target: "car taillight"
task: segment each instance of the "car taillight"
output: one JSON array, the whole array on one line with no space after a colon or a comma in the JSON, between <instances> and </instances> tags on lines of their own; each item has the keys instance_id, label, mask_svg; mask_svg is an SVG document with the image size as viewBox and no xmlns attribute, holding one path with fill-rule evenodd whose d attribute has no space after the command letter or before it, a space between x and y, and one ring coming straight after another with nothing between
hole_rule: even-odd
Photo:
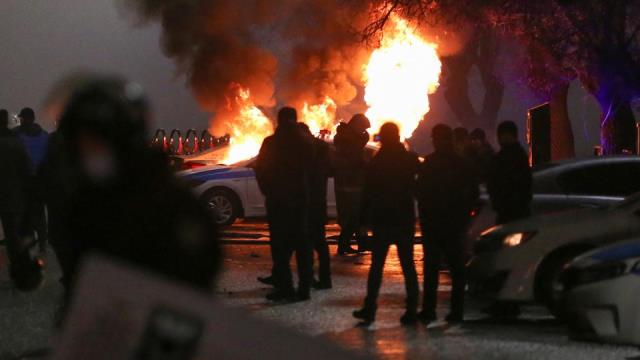
<instances>
[{"instance_id":1,"label":"car taillight","mask_svg":"<svg viewBox=\"0 0 640 360\"><path fill-rule=\"evenodd\" d=\"M201 162L190 161L182 164L182 170L191 170L202 167L206 166L206 164Z\"/></svg>"}]
</instances>

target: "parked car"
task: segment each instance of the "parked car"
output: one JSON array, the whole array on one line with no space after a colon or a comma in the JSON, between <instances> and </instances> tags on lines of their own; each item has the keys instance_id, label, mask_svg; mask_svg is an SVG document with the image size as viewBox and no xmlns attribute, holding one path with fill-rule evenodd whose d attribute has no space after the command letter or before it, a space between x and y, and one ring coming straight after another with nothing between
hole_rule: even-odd
<instances>
[{"instance_id":1,"label":"parked car","mask_svg":"<svg viewBox=\"0 0 640 360\"><path fill-rule=\"evenodd\" d=\"M640 156L612 156L563 161L544 165L533 169L533 190L532 215L540 215L582 208L605 208L615 203L622 201L625 197L640 191ZM468 232L468 238L473 241L483 232L495 224L495 214L491 208L489 197L486 191L482 191L478 209L474 212L475 218Z\"/></svg>"},{"instance_id":2,"label":"parked car","mask_svg":"<svg viewBox=\"0 0 640 360\"><path fill-rule=\"evenodd\" d=\"M192 185L196 194L201 200L216 216L216 222L223 226L232 224L239 218L255 218L266 217L266 210L263 196L258 186L253 168L257 159L253 158L231 165L209 165L179 172L178 175ZM330 178L328 184L327 205L329 217L335 217L337 213L336 208L333 178ZM372 157L377 148L373 143L366 146L367 155Z\"/></svg>"},{"instance_id":3,"label":"parked car","mask_svg":"<svg viewBox=\"0 0 640 360\"><path fill-rule=\"evenodd\" d=\"M563 275L563 282L567 291L564 305L566 310L567 318L571 337L579 340L596 340L616 343L640 345L640 239L625 242L596 250L580 257L572 262Z\"/></svg>"},{"instance_id":4,"label":"parked car","mask_svg":"<svg viewBox=\"0 0 640 360\"><path fill-rule=\"evenodd\" d=\"M560 280L560 275L565 266L578 256L595 248L640 235L640 192L607 209L587 209L537 217L532 218L492 228L484 232L474 245L475 255L468 264L469 282L471 294L496 300L522 303L531 302L538 302L546 305L552 313L557 315L561 312L559 306L564 286Z\"/></svg>"}]
</instances>

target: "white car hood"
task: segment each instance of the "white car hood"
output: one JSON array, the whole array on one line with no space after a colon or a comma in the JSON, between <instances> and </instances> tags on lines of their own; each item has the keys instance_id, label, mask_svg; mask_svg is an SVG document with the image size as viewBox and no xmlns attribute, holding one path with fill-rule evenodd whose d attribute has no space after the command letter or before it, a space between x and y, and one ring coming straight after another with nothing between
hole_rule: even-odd
<instances>
[{"instance_id":1,"label":"white car hood","mask_svg":"<svg viewBox=\"0 0 640 360\"><path fill-rule=\"evenodd\" d=\"M558 226L565 226L569 225L578 227L582 224L587 223L591 225L595 222L600 222L607 218L612 212L611 210L593 209L586 209L582 210L566 211L556 213L537 216L511 223L495 228L496 231L508 233L534 231L543 228L545 229Z\"/></svg>"}]
</instances>

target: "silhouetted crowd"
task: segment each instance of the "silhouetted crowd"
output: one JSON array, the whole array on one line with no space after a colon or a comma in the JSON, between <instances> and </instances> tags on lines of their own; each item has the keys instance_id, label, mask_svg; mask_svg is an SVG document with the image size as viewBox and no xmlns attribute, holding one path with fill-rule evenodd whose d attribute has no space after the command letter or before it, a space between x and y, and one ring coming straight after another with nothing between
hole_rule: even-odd
<instances>
[{"instance_id":1,"label":"silhouetted crowd","mask_svg":"<svg viewBox=\"0 0 640 360\"><path fill-rule=\"evenodd\" d=\"M404 324L435 321L439 272L446 265L452 277L451 323L464 320L466 236L479 196L479 186L485 183L499 224L528 216L531 197L531 173L526 152L518 142L518 130L514 122L503 122L497 130L501 150L495 154L482 130L453 129L440 123L431 130L435 151L422 160L405 146L395 123L385 123L378 132L379 147L370 145L369 120L362 113L339 125L332 145L312 135L308 127L298 122L296 110L287 106L279 111L276 132L264 140L254 169L266 203L273 266L270 276L257 279L275 288L266 298L279 303L310 300L311 289L332 289L329 247L326 238L328 180L333 177L340 235L337 252L341 257L371 251L371 263L364 306L352 314L365 323L374 322L385 263L391 244L396 246L406 285L406 312L400 320ZM66 294L70 294L86 254L97 252L205 290L210 287L220 259L217 231L211 214L169 170L166 158L146 145L148 105L140 87L119 79L95 77L74 89L57 121L57 130L49 135L36 123L35 112L27 107L19 113L20 127L9 129L9 112L0 109L0 212L10 264L10 275L18 289L31 290L42 281L42 261L34 249L44 252L49 241L61 266ZM424 252L424 296L418 313L420 291L414 257L416 217L421 227ZM295 255L298 281L295 285L290 263ZM319 261L317 277L313 272L314 251Z\"/></svg>"},{"instance_id":2,"label":"silhouetted crowd","mask_svg":"<svg viewBox=\"0 0 640 360\"><path fill-rule=\"evenodd\" d=\"M298 122L296 109L285 107L278 112L278 125L274 134L264 140L255 168L257 180L266 202L273 266L271 276L257 278L275 289L266 296L268 300L280 302L304 301L310 299L310 289L330 289L332 285L329 250L325 234L327 219L327 186L329 178L333 176L337 212L340 229L337 254L342 256L371 251L371 263L364 306L352 315L367 324L375 320L378 297L386 259L391 245L396 246L405 281L406 293L406 312L401 319L402 324L436 321L437 294L440 270L447 264L452 280L451 310L446 321L459 322L463 320L466 282L465 267L469 255L465 245L466 235L478 202L481 184L485 184L499 223L516 220L529 214L532 180L527 153L519 143L517 126L510 120L499 125L497 134L501 149L495 153L482 130L476 129L470 134L463 128L452 129L444 124L436 125L431 132L435 151L421 161L418 156L407 149L400 136L399 128L393 123L384 124L377 135L381 147L368 149L370 122L363 114L355 115L349 122L338 125L332 149L329 144L314 137L306 126ZM418 307L420 293L414 257L416 214L421 227L424 252L424 294L420 313ZM298 286L294 286L290 263L294 254L297 262ZM319 261L319 275L315 278L313 271L314 249ZM357 249L350 247L355 237ZM374 235L369 239L368 230Z\"/></svg>"}]
</instances>

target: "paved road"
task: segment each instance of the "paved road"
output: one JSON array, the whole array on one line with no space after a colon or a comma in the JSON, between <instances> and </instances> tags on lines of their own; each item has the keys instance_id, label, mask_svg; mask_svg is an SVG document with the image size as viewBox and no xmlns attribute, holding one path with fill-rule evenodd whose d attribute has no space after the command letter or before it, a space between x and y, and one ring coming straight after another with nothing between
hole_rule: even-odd
<instances>
[{"instance_id":1,"label":"paved road","mask_svg":"<svg viewBox=\"0 0 640 360\"><path fill-rule=\"evenodd\" d=\"M404 291L399 263L394 250L389 256L380 302L378 321L371 328L360 328L351 316L351 311L362 304L370 256L333 257L334 289L314 292L309 302L286 305L272 305L263 299L268 289L255 281L256 276L267 274L270 268L270 256L264 238L258 235L266 232L266 226L257 222L237 225L225 233L225 238L232 241L224 246L225 254L224 271L219 280L216 295L229 305L243 308L257 316L281 323L313 336L325 337L349 349L383 359L565 359L640 359L640 351L634 348L574 342L568 340L563 326L552 319L543 308L528 307L519 321L499 322L486 319L479 310L486 304L470 301L467 320L464 325L451 327L441 321L429 326L401 327L398 320L403 311ZM49 271L45 285L34 293L22 294L13 290L7 280L5 250L0 247L0 360L13 359L16 355L49 346L55 333L53 323L54 315L62 292L56 280L60 275L53 256L49 254ZM439 317L443 318L447 313L446 302L449 294L448 277L443 272L440 297L445 304L437 309ZM416 246L416 262L421 276L421 248ZM328 232L335 235L335 227ZM337 247L331 246L332 255Z\"/></svg>"}]
</instances>

